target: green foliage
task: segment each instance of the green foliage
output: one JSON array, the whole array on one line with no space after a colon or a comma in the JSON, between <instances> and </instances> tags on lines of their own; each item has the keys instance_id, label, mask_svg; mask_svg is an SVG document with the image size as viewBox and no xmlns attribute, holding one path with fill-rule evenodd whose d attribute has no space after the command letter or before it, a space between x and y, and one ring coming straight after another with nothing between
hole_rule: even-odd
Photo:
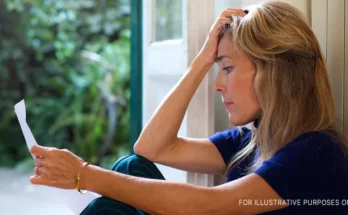
<instances>
[{"instance_id":1,"label":"green foliage","mask_svg":"<svg viewBox=\"0 0 348 215\"><path fill-rule=\"evenodd\" d=\"M122 155L129 144L129 113L130 85L129 81L130 35L130 7L128 0L7 0L0 2L0 155L0 165L11 166L28 163L26 159L30 156L14 112L14 104L25 98L27 110L27 120L39 145L53 146L59 148L67 148L90 162L107 165L102 159Z\"/></svg>"}]
</instances>

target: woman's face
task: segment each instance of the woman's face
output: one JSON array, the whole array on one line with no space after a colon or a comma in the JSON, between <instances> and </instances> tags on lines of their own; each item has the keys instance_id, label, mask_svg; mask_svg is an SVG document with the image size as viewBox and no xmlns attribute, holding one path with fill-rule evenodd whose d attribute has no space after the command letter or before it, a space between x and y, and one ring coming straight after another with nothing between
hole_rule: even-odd
<instances>
[{"instance_id":1,"label":"woman's face","mask_svg":"<svg viewBox=\"0 0 348 215\"><path fill-rule=\"evenodd\" d=\"M253 121L259 116L260 111L260 107L256 97L253 91L253 84L255 73L255 67L252 61L242 52L234 48L231 41L227 36L223 36L218 45L217 58L216 62L219 67L219 72L214 84L214 90L222 95L222 103L224 103L229 116L230 123L236 126L244 125Z\"/></svg>"}]
</instances>

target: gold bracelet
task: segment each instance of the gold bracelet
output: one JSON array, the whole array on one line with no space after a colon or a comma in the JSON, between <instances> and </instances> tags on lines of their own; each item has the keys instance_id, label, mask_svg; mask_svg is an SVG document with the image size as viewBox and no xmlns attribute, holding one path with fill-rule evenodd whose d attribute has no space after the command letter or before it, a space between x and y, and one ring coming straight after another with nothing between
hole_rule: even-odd
<instances>
[{"instance_id":1,"label":"gold bracelet","mask_svg":"<svg viewBox=\"0 0 348 215\"><path fill-rule=\"evenodd\" d=\"M79 171L76 175L76 189L79 193L84 194L88 193L88 191L82 191L81 192L80 187L81 174ZM86 167L90 164L88 162L84 162L82 165L82 167Z\"/></svg>"}]
</instances>

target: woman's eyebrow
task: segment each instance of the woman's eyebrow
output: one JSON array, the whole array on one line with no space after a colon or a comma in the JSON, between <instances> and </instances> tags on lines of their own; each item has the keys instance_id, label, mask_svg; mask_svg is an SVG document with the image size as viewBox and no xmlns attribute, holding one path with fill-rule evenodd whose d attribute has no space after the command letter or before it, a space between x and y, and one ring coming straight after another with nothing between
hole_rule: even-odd
<instances>
[{"instance_id":1,"label":"woman's eyebrow","mask_svg":"<svg viewBox=\"0 0 348 215\"><path fill-rule=\"evenodd\" d=\"M232 57L224 55L220 55L222 56L218 56L215 61L217 63L221 62L223 59L224 58L234 59Z\"/></svg>"}]
</instances>

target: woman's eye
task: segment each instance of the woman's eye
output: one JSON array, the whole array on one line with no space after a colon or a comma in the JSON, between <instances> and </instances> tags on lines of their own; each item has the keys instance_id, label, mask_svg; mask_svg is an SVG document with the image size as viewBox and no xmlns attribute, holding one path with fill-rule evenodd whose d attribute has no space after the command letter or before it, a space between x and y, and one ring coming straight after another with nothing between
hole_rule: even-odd
<instances>
[{"instance_id":1,"label":"woman's eye","mask_svg":"<svg viewBox=\"0 0 348 215\"><path fill-rule=\"evenodd\" d=\"M231 65L230 67L226 67L222 69L228 74L231 72L232 72L233 68Z\"/></svg>"}]
</instances>

